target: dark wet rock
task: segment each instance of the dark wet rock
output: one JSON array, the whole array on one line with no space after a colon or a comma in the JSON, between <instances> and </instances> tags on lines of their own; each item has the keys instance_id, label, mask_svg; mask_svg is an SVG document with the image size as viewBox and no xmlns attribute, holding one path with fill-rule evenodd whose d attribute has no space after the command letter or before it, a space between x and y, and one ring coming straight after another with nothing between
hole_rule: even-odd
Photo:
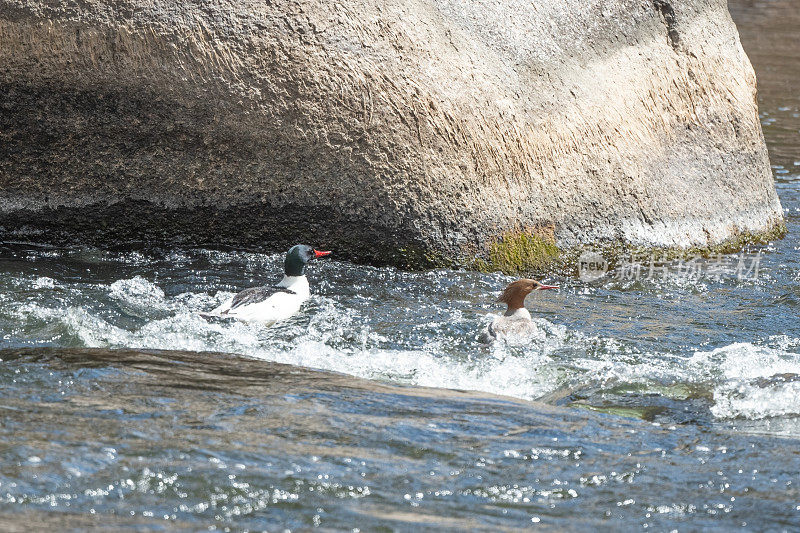
<instances>
[{"instance_id":1,"label":"dark wet rock","mask_svg":"<svg viewBox=\"0 0 800 533\"><path fill-rule=\"evenodd\" d=\"M235 530L311 529L348 530L355 524L367 531L525 530L533 523L555 531L632 530L647 522L648 529L733 530L745 523L754 530L779 530L796 521L797 439L748 434L738 427L659 424L473 392L393 385L224 354L139 350L31 348L1 351L3 423L0 427L3 531L118 529L201 530L211 524ZM648 407L642 414L660 420L656 410Z\"/></svg>"},{"instance_id":2,"label":"dark wet rock","mask_svg":"<svg viewBox=\"0 0 800 533\"><path fill-rule=\"evenodd\" d=\"M445 0L401 2L258 2L150 3L120 0L57 4L30 0L0 0L0 223L3 237L53 241L80 239L107 245L135 240L281 248L300 241L333 247L343 258L402 264L410 259L468 261L502 233L527 228L549 228L561 246L604 240L653 245L709 245L744 232L765 232L782 221L755 105L755 78L723 0L640 0L453 3Z\"/></svg>"}]
</instances>

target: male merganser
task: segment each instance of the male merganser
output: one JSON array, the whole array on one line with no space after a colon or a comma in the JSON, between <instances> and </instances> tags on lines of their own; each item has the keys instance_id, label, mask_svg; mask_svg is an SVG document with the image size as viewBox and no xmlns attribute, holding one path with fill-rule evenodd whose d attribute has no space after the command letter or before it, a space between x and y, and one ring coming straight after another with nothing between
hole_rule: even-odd
<instances>
[{"instance_id":1,"label":"male merganser","mask_svg":"<svg viewBox=\"0 0 800 533\"><path fill-rule=\"evenodd\" d=\"M305 245L294 245L287 253L284 265L284 278L274 286L253 287L240 292L229 301L219 306L210 313L212 316L231 317L246 321L262 322L268 325L289 318L299 311L300 307L310 296L309 286L305 273L306 264L311 260L329 255L331 251L320 251Z\"/></svg>"},{"instance_id":2,"label":"male merganser","mask_svg":"<svg viewBox=\"0 0 800 533\"><path fill-rule=\"evenodd\" d=\"M497 339L512 336L525 336L535 332L535 327L530 313L524 306L525 297L534 290L545 290L559 288L555 286L545 285L533 279L520 279L509 284L505 289L497 301L508 305L504 315L496 317L487 327L482 336L483 342L491 342Z\"/></svg>"}]
</instances>

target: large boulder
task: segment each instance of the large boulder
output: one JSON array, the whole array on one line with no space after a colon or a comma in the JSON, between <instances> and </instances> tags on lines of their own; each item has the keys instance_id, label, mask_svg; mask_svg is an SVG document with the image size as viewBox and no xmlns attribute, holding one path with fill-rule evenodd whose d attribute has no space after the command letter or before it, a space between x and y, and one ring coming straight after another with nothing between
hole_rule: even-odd
<instances>
[{"instance_id":1,"label":"large boulder","mask_svg":"<svg viewBox=\"0 0 800 533\"><path fill-rule=\"evenodd\" d=\"M766 232L783 221L756 110L754 74L723 0L379 0L210 0L198 3L157 0L86 0L80 1L0 0L0 238L79 239L108 244L139 239L202 244L286 246L300 241L334 247L342 256L365 261L401 263L409 256L468 262L505 234L532 230L551 235L561 247L600 241L673 246L711 245L745 232Z\"/></svg>"}]
</instances>

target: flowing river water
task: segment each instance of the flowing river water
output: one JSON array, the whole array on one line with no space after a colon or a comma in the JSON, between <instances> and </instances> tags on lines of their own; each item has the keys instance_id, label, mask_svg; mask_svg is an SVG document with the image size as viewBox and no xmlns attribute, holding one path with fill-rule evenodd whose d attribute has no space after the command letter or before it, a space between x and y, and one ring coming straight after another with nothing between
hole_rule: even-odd
<instances>
[{"instance_id":1,"label":"flowing river water","mask_svg":"<svg viewBox=\"0 0 800 533\"><path fill-rule=\"evenodd\" d=\"M477 335L499 306L492 301L510 277L444 270L415 273L322 260L309 268L313 297L299 316L272 329L199 316L241 288L272 282L283 258L279 255L198 249L67 249L16 243L0 244L0 529L11 531L36 529L261 530L511 530L535 526L556 530L636 529L675 530L797 530L800 526L800 156L800 43L797 38L800 18L791 2L738 1L730 6L759 77L762 122L789 231L787 238L739 255L635 270L624 266L595 281L550 278L563 288L528 297L538 328L532 339L486 347Z\"/></svg>"}]
</instances>

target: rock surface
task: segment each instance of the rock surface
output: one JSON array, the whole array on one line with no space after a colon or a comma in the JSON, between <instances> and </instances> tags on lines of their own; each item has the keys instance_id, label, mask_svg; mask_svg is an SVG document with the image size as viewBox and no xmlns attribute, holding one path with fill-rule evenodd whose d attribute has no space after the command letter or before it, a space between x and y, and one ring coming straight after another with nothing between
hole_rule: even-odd
<instances>
[{"instance_id":1,"label":"rock surface","mask_svg":"<svg viewBox=\"0 0 800 533\"><path fill-rule=\"evenodd\" d=\"M0 1L0 238L57 240L77 238L105 244L138 240L281 248L300 241L336 249L343 258L401 264L414 252L467 262L504 232L545 227L563 247L601 240L649 245L711 245L741 233L767 231L782 220L755 104L755 77L723 0L479 0L293 1L211 0L197 4L150 0L87 0L80 2Z\"/></svg>"}]
</instances>

